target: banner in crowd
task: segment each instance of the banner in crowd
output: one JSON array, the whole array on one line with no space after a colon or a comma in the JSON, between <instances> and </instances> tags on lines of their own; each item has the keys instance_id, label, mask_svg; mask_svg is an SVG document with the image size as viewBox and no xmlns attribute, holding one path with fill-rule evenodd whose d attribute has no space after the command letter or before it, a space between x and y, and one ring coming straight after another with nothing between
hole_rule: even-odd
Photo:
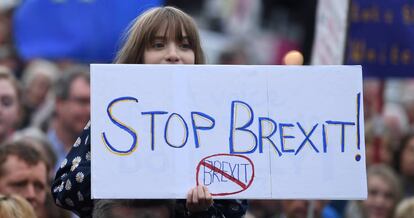
<instances>
[{"instance_id":1,"label":"banner in crowd","mask_svg":"<svg viewBox=\"0 0 414 218\"><path fill-rule=\"evenodd\" d=\"M158 6L163 4L165 0L136 0L132 1L106 0L31 0L29 1L22 1L21 5L16 9L13 22L14 26L14 39L18 51L23 59L28 60L35 58L45 58L55 60L65 60L69 59L82 62L102 62L111 63L121 43L121 38L129 23L137 16L148 8Z\"/></svg>"},{"instance_id":2,"label":"banner in crowd","mask_svg":"<svg viewBox=\"0 0 414 218\"><path fill-rule=\"evenodd\" d=\"M98 64L91 67L92 112L91 116L92 188L92 198L185 198L188 191L197 185L205 185L216 198L261 199L363 199L367 197L362 92L362 74L360 66L256 66L180 65L122 65Z\"/></svg>"},{"instance_id":3,"label":"banner in crowd","mask_svg":"<svg viewBox=\"0 0 414 218\"><path fill-rule=\"evenodd\" d=\"M317 7L314 42L312 52L311 63L314 65L339 65L343 64L344 59L347 24L349 0L343 0L339 1L331 0L318 0Z\"/></svg>"},{"instance_id":4,"label":"banner in crowd","mask_svg":"<svg viewBox=\"0 0 414 218\"><path fill-rule=\"evenodd\" d=\"M413 68L414 70L414 2L401 0L390 1L386 0L352 0L350 11L350 22L348 34L345 64L361 64L364 69L364 75L371 77L378 77L382 78L391 77L414 77Z\"/></svg>"}]
</instances>

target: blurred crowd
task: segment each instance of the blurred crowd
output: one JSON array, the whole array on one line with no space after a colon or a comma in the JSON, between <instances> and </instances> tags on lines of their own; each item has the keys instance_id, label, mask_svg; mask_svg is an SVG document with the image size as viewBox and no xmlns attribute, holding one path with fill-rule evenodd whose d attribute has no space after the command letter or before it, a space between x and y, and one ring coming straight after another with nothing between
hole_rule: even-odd
<instances>
[{"instance_id":1,"label":"blurred crowd","mask_svg":"<svg viewBox=\"0 0 414 218\"><path fill-rule=\"evenodd\" d=\"M13 44L12 29L12 15L19 2L0 0L4 2L0 6L0 217L10 217L7 212L10 205L29 215L21 215L15 217L28 217L35 212L38 217L74 217L70 213L55 206L50 193L50 183L54 177L57 169L90 118L90 86L88 65L69 60L48 60L41 57L31 60L22 60ZM368 199L363 201L275 200L250 200L246 217L264 218L269 217L332 217L403 218L414 217L414 79L392 79L384 80L367 77L364 81L364 104L366 159L368 182ZM241 10L237 13L226 10L238 1L183 1L166 1L186 10L195 17L201 28L202 39L210 63L219 64L280 64L281 58L286 51L296 49L302 51L308 64L313 32L312 19L305 19L309 15L314 16L314 12L316 1L242 1L249 10Z\"/></svg>"}]
</instances>

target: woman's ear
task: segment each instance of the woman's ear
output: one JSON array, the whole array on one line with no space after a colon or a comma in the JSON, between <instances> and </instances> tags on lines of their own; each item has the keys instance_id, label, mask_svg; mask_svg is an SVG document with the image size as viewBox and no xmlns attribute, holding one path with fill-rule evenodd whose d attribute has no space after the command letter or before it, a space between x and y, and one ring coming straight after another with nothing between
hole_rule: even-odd
<instances>
[{"instance_id":1,"label":"woman's ear","mask_svg":"<svg viewBox=\"0 0 414 218\"><path fill-rule=\"evenodd\" d=\"M303 65L304 60L303 56L299 51L293 50L291 51L289 51L283 58L283 64L286 65Z\"/></svg>"}]
</instances>

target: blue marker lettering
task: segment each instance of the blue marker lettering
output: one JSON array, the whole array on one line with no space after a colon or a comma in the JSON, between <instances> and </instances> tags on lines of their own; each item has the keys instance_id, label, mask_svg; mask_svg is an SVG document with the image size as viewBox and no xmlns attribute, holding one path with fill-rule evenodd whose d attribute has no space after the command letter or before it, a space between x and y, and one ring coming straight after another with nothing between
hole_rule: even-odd
<instances>
[{"instance_id":1,"label":"blue marker lettering","mask_svg":"<svg viewBox=\"0 0 414 218\"><path fill-rule=\"evenodd\" d=\"M280 123L279 126L280 136L280 140L282 152L287 153L291 153L295 152L294 149L285 149L285 139L288 138L295 138L294 136L286 135L284 135L284 129L285 127L289 127L290 128L294 126L293 124L289 123Z\"/></svg>"},{"instance_id":2,"label":"blue marker lettering","mask_svg":"<svg viewBox=\"0 0 414 218\"><path fill-rule=\"evenodd\" d=\"M215 125L215 121L212 117L200 112L191 112L192 124L194 136L195 142L195 147L198 148L200 147L199 140L198 130L208 130L212 129ZM208 120L212 123L211 124L210 126L197 126L195 121L195 117L198 116Z\"/></svg>"},{"instance_id":3,"label":"blue marker lettering","mask_svg":"<svg viewBox=\"0 0 414 218\"><path fill-rule=\"evenodd\" d=\"M244 179L247 184L247 166L251 164L240 164L240 165L244 166L244 174L245 178Z\"/></svg>"},{"instance_id":4,"label":"blue marker lettering","mask_svg":"<svg viewBox=\"0 0 414 218\"><path fill-rule=\"evenodd\" d=\"M174 148L182 148L186 143L188 139L188 128L187 124L183 118L182 117L182 116L176 113L172 113L169 117L166 123L165 127L164 136L166 143L170 146ZM173 144L169 142L168 137L168 129L170 120L174 117L176 117L180 120L184 127L185 133L183 139L184 137L183 143L182 141L181 145L173 145Z\"/></svg>"},{"instance_id":5,"label":"blue marker lettering","mask_svg":"<svg viewBox=\"0 0 414 218\"><path fill-rule=\"evenodd\" d=\"M358 93L357 96L357 113L356 117L357 121L356 120L357 124L357 149L360 150L360 101L361 101L360 97L361 93ZM361 156L358 152L355 157L356 161L360 161L361 160Z\"/></svg>"},{"instance_id":6,"label":"blue marker lettering","mask_svg":"<svg viewBox=\"0 0 414 218\"><path fill-rule=\"evenodd\" d=\"M325 154L327 151L327 142L326 131L325 124L322 124L322 130L323 144L323 148Z\"/></svg>"},{"instance_id":7,"label":"blue marker lettering","mask_svg":"<svg viewBox=\"0 0 414 218\"><path fill-rule=\"evenodd\" d=\"M131 97L119 97L121 98L117 98L110 102L107 108L107 114L112 123L113 123L120 128L124 130L129 134L130 134L133 140L132 144L128 150L119 150L114 147L108 140L106 135L103 131L102 135L103 141L107 148L112 152L119 155L128 155L132 153L136 148L138 143L137 140L137 134L134 129L124 124L113 116L112 113L112 107L117 103L125 101L129 101L138 102L137 98Z\"/></svg>"},{"instance_id":8,"label":"blue marker lettering","mask_svg":"<svg viewBox=\"0 0 414 218\"><path fill-rule=\"evenodd\" d=\"M350 122L336 121L326 121L327 124L340 125L341 125L341 152L344 152L345 148L345 126L347 125L354 126L355 124L354 122Z\"/></svg>"},{"instance_id":9,"label":"blue marker lettering","mask_svg":"<svg viewBox=\"0 0 414 218\"><path fill-rule=\"evenodd\" d=\"M238 164L234 164L234 168L233 169L231 165L229 162L229 166L231 171L231 176L234 178L236 178L235 174L235 170L237 166L238 168Z\"/></svg>"},{"instance_id":10,"label":"blue marker lettering","mask_svg":"<svg viewBox=\"0 0 414 218\"><path fill-rule=\"evenodd\" d=\"M225 170L225 164L229 165L229 166L231 170L231 163L224 161L222 163L222 169L221 169L224 173L222 173L221 180L221 182L226 182L229 180L226 180L224 174L225 173L228 174L228 171Z\"/></svg>"},{"instance_id":11,"label":"blue marker lettering","mask_svg":"<svg viewBox=\"0 0 414 218\"><path fill-rule=\"evenodd\" d=\"M265 117L259 117L259 153L263 153L263 139L267 139L272 145L280 157L282 154L279 150L275 144L270 138L271 137L276 133L277 129L277 125L275 121L269 118ZM265 136L263 134L263 123L269 123L271 127L272 130L271 130L270 134L269 134Z\"/></svg>"},{"instance_id":12,"label":"blue marker lettering","mask_svg":"<svg viewBox=\"0 0 414 218\"><path fill-rule=\"evenodd\" d=\"M219 161L214 161L214 165L213 166L218 169L221 169L221 162ZM213 171L213 180L212 180L214 183L214 177L218 178L217 179L217 182L220 182L219 175L218 177L218 172ZM217 165L218 163L218 167Z\"/></svg>"},{"instance_id":13,"label":"blue marker lettering","mask_svg":"<svg viewBox=\"0 0 414 218\"><path fill-rule=\"evenodd\" d=\"M319 124L314 125L312 129L309 133L310 134L307 134L298 121L297 124L301 131L305 137L305 138L297 150L296 149L295 155L297 155L302 148L306 143L306 142L310 142L309 143L317 153L319 153L318 149L316 147L312 141L311 142L310 137L318 125Z\"/></svg>"},{"instance_id":14,"label":"blue marker lettering","mask_svg":"<svg viewBox=\"0 0 414 218\"><path fill-rule=\"evenodd\" d=\"M360 98L361 93L358 93L357 96L357 114L356 118L357 126L357 147L359 151L360 149L360 110L361 96Z\"/></svg>"},{"instance_id":15,"label":"blue marker lettering","mask_svg":"<svg viewBox=\"0 0 414 218\"><path fill-rule=\"evenodd\" d=\"M203 175L204 176L203 181L204 185L207 186L211 184L213 179L212 174L212 169L210 169L210 168L205 166L204 164L203 166L203 172L204 170ZM209 177L209 183L206 182L206 175L210 176ZM208 162L211 166L212 164L212 162L207 160L203 161L206 162ZM210 170L208 171L206 171L206 167L207 168Z\"/></svg>"},{"instance_id":16,"label":"blue marker lettering","mask_svg":"<svg viewBox=\"0 0 414 218\"><path fill-rule=\"evenodd\" d=\"M247 129L253 122L254 116L254 114L252 109L247 103L240 101L233 101L231 105L231 111L230 132L229 142L230 150L230 154L243 154L252 153L256 150L257 146L257 136L251 130ZM245 151L236 151L234 148L234 136L236 131L242 131L248 133L253 137L255 141L255 145L249 150ZM244 107L247 108L249 119L243 126L239 127L235 127L235 123L237 119L237 114L238 110L237 110L239 105Z\"/></svg>"},{"instance_id":17,"label":"blue marker lettering","mask_svg":"<svg viewBox=\"0 0 414 218\"><path fill-rule=\"evenodd\" d=\"M155 143L155 138L154 140L155 132L155 115L161 115L166 114L169 112L161 111L150 111L148 112L143 112L140 114L145 115L150 115L151 123L150 129L151 139L151 150L154 151Z\"/></svg>"}]
</instances>

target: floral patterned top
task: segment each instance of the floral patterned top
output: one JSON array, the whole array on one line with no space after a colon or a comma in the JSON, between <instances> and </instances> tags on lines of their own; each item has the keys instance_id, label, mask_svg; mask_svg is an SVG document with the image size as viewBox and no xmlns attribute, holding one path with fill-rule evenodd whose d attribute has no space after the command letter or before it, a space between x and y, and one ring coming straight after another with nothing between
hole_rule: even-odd
<instances>
[{"instance_id":1,"label":"floral patterned top","mask_svg":"<svg viewBox=\"0 0 414 218\"><path fill-rule=\"evenodd\" d=\"M57 172L51 190L57 206L70 210L83 218L92 217L93 201L91 198L91 165L90 122L88 122L84 129L83 133L78 137L71 150L61 164ZM215 200L213 205L209 210L202 213L194 214L190 215L186 210L185 205L185 200L177 200L175 212L176 213L175 217L190 217L194 216L199 217L231 217L233 218L242 217L245 213L247 209L247 200Z\"/></svg>"}]
</instances>

